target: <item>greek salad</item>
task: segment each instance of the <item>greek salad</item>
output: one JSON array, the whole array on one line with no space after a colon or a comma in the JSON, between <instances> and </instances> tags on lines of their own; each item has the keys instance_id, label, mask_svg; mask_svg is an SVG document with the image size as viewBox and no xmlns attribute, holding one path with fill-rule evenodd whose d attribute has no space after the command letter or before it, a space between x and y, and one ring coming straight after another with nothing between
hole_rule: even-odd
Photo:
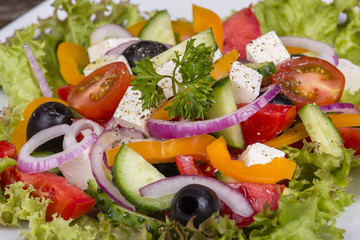
<instances>
[{"instance_id":1,"label":"greek salad","mask_svg":"<svg viewBox=\"0 0 360 240\"><path fill-rule=\"evenodd\" d=\"M356 36L360 28L358 1L339 0L329 3L318 1L278 1L264 0L240 9L233 7L226 17L219 17L215 10L191 3L191 19L172 17L166 9L144 12L133 2L55 0L53 4L57 14L18 31L0 46L0 85L9 98L8 105L1 110L0 147L0 223L6 229L26 225L20 236L26 239L199 239L331 239L356 238L337 225L337 219L355 200L355 196L348 192L360 162L360 121L358 77L360 61L360 43Z\"/></svg>"}]
</instances>

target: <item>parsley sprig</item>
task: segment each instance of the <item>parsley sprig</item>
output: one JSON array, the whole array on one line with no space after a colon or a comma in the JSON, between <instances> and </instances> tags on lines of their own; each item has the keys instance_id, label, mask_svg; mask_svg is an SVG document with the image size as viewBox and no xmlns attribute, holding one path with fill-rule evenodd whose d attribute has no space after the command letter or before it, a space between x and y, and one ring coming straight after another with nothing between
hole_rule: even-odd
<instances>
[{"instance_id":1,"label":"parsley sprig","mask_svg":"<svg viewBox=\"0 0 360 240\"><path fill-rule=\"evenodd\" d=\"M170 78L172 83L172 88L175 96L171 105L165 108L170 117L176 117L181 116L185 119L193 120L197 118L204 119L206 112L214 101L211 85L215 84L215 79L209 75L213 69L212 58L215 50L211 47L207 47L204 43L194 46L194 39L190 39L187 44L184 55L179 56L178 52L175 52L176 56L172 61L176 64L171 75L161 75L157 73L149 57L139 61L132 70L137 74L135 80L132 81L133 89L141 91L142 95L140 99L144 101L142 108L147 109L156 108L162 101L165 97L163 90L158 84L163 78ZM175 77L178 70L181 76L181 81L178 81Z\"/></svg>"}]
</instances>

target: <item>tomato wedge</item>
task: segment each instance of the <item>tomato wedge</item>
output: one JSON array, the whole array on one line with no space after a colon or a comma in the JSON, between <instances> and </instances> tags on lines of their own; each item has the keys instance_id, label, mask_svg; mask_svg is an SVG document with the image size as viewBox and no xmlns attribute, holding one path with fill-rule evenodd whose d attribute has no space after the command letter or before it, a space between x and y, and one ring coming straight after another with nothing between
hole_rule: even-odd
<instances>
[{"instance_id":1,"label":"tomato wedge","mask_svg":"<svg viewBox=\"0 0 360 240\"><path fill-rule=\"evenodd\" d=\"M124 62L113 62L98 69L86 77L79 83L72 88L68 96L67 101L71 107L72 107L78 112L87 118L91 119L100 120L109 119L114 113L125 92L130 85L131 80L131 76Z\"/></svg>"},{"instance_id":2,"label":"tomato wedge","mask_svg":"<svg viewBox=\"0 0 360 240\"><path fill-rule=\"evenodd\" d=\"M32 193L34 197L40 197L42 196L52 201L48 206L46 213L46 220L48 221L52 220L52 215L56 213L66 220L71 218L74 219L78 218L92 210L93 207L97 201L80 189L73 185L68 184L65 178L61 177L49 172L45 172L30 174L23 173L17 170L15 166L11 166L1 173L1 186L4 187L17 181L22 181L26 186L33 185L36 191Z\"/></svg>"},{"instance_id":3,"label":"tomato wedge","mask_svg":"<svg viewBox=\"0 0 360 240\"><path fill-rule=\"evenodd\" d=\"M250 145L257 142L263 143L275 137L286 129L291 126L295 119L296 115L296 107L293 105L285 105L281 104L269 103L263 108L252 116L247 120L241 123L242 130L246 145Z\"/></svg>"},{"instance_id":4,"label":"tomato wedge","mask_svg":"<svg viewBox=\"0 0 360 240\"><path fill-rule=\"evenodd\" d=\"M301 57L292 59L284 62L277 66L278 70L272 77L272 82L280 86L282 90L281 92L292 100L296 106L298 110L306 104L315 103L319 106L338 102L344 89L345 81L344 75L332 64L322 59L311 57L303 56Z\"/></svg>"}]
</instances>

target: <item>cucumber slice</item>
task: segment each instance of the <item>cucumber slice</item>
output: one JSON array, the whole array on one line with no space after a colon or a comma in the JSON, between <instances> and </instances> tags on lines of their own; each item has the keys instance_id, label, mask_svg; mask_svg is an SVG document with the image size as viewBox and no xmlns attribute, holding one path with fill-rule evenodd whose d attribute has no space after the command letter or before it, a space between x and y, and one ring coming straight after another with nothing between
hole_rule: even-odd
<instances>
[{"instance_id":1,"label":"cucumber slice","mask_svg":"<svg viewBox=\"0 0 360 240\"><path fill-rule=\"evenodd\" d=\"M189 40L186 40L158 55L152 58L151 60L153 64L154 68L158 67L162 65L175 58L176 58L176 53L177 51L179 55L183 55L185 51L186 47L186 45ZM214 51L218 49L218 47L214 37L211 29L206 29L208 30L203 31L192 37L192 39L195 39L194 46L196 46L202 43L206 43L204 44L209 47L210 46L214 48Z\"/></svg>"},{"instance_id":2,"label":"cucumber slice","mask_svg":"<svg viewBox=\"0 0 360 240\"><path fill-rule=\"evenodd\" d=\"M139 34L140 39L156 41L161 42L166 44L175 45L175 36L173 31L170 17L167 11L163 10L158 12L152 17L150 19L147 23L142 29Z\"/></svg>"},{"instance_id":3,"label":"cucumber slice","mask_svg":"<svg viewBox=\"0 0 360 240\"><path fill-rule=\"evenodd\" d=\"M166 177L162 174L139 154L126 145L124 143L116 156L112 171L114 185L118 188L122 195L140 211L147 212L162 211L170 208L172 195L160 197L156 199L144 198L140 196L139 189L146 185Z\"/></svg>"},{"instance_id":4,"label":"cucumber slice","mask_svg":"<svg viewBox=\"0 0 360 240\"><path fill-rule=\"evenodd\" d=\"M114 221L133 228L141 229L145 226L148 232L152 233L156 236L158 236L158 229L166 224L158 220L142 214L134 212L131 212L123 208L119 205L114 202L105 192L100 189L98 185L94 179L88 181L88 186L87 193L95 199L96 203L95 207L106 212L107 217Z\"/></svg>"},{"instance_id":5,"label":"cucumber slice","mask_svg":"<svg viewBox=\"0 0 360 240\"><path fill-rule=\"evenodd\" d=\"M344 155L343 148L339 147L339 144L343 144L343 140L340 134L337 129L334 125L331 119L324 114L317 105L313 104L308 104L301 108L298 113L312 141L320 143L319 150L320 152L327 153L337 157Z\"/></svg>"},{"instance_id":6,"label":"cucumber slice","mask_svg":"<svg viewBox=\"0 0 360 240\"><path fill-rule=\"evenodd\" d=\"M237 110L237 106L235 102L231 82L229 77L225 77L214 84L213 88L214 100L215 102L207 112L206 114L206 118L209 119L217 118L228 114L233 112ZM236 124L226 129L213 133L216 137L223 135L228 145L235 148L244 148L245 144L240 124Z\"/></svg>"},{"instance_id":7,"label":"cucumber slice","mask_svg":"<svg viewBox=\"0 0 360 240\"><path fill-rule=\"evenodd\" d=\"M230 177L226 175L219 171L216 171L214 175L216 179L225 183L236 183L239 182Z\"/></svg>"},{"instance_id":8,"label":"cucumber slice","mask_svg":"<svg viewBox=\"0 0 360 240\"><path fill-rule=\"evenodd\" d=\"M264 62L260 63L245 63L245 66L249 67L255 70L263 76L263 78L265 78L269 77L275 73L276 73L277 69L274 63L272 62Z\"/></svg>"}]
</instances>

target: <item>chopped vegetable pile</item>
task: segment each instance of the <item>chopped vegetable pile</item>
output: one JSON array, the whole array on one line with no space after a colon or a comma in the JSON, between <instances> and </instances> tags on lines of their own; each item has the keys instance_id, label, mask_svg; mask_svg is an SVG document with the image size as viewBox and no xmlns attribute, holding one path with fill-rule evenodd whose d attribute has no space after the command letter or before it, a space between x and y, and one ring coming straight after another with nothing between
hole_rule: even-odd
<instances>
[{"instance_id":1,"label":"chopped vegetable pile","mask_svg":"<svg viewBox=\"0 0 360 240\"><path fill-rule=\"evenodd\" d=\"M358 0L336 0L332 2L291 0L263 0L242 9L234 8L224 20L212 10L192 4L193 19L173 19L165 9L142 14L137 6L127 1L117 3L107 0L96 3L85 0L55 0L52 6L67 13L64 20L56 15L20 30L0 46L0 85L9 98L8 106L0 111L0 224L6 227L20 227L24 220L29 226L20 233L26 239L307 239L344 239L345 230L336 227L336 219L356 198L346 191L352 180L351 169L360 166L360 121L358 77L360 73L359 40L356 36L360 28Z\"/></svg>"}]
</instances>

